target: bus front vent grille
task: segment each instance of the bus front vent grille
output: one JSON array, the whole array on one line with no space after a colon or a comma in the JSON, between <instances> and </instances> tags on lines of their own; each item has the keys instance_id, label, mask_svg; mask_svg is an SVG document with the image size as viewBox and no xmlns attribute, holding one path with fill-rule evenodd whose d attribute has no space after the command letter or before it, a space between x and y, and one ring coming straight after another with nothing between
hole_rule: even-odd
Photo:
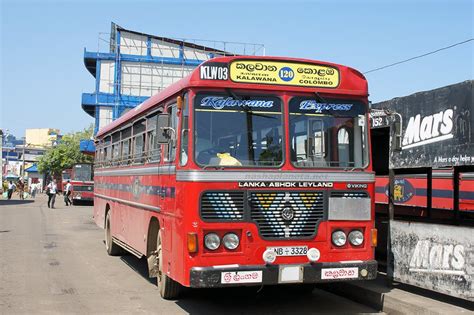
<instances>
[{"instance_id":1,"label":"bus front vent grille","mask_svg":"<svg viewBox=\"0 0 474 315\"><path fill-rule=\"evenodd\" d=\"M84 186L73 186L73 190L76 191L93 191L93 185L88 185Z\"/></svg>"},{"instance_id":2,"label":"bus front vent grille","mask_svg":"<svg viewBox=\"0 0 474 315\"><path fill-rule=\"evenodd\" d=\"M200 210L201 218L206 221L242 221L244 217L244 192L221 192L217 191L215 192L205 192L202 196Z\"/></svg>"},{"instance_id":3,"label":"bus front vent grille","mask_svg":"<svg viewBox=\"0 0 474 315\"><path fill-rule=\"evenodd\" d=\"M330 197L333 198L351 198L356 199L365 198L369 198L369 196L367 192L363 191L332 191Z\"/></svg>"},{"instance_id":4,"label":"bus front vent grille","mask_svg":"<svg viewBox=\"0 0 474 315\"><path fill-rule=\"evenodd\" d=\"M251 212L251 219L258 224L260 234L263 238L272 239L297 239L314 237L317 231L318 224L324 217L324 193L320 191L316 192L251 192L249 197Z\"/></svg>"}]
</instances>

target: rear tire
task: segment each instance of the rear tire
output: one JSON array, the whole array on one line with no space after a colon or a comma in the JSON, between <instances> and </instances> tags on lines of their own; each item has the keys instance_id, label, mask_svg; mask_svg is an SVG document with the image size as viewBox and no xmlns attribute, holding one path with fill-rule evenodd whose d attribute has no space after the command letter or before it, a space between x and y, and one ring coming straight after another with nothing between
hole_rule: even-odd
<instances>
[{"instance_id":1,"label":"rear tire","mask_svg":"<svg viewBox=\"0 0 474 315\"><path fill-rule=\"evenodd\" d=\"M163 257L161 237L161 230L158 234L157 245L157 251L156 249L157 257L158 268L157 277L157 284L161 297L167 300L174 299L178 297L180 293L181 285L163 273Z\"/></svg>"},{"instance_id":2,"label":"rear tire","mask_svg":"<svg viewBox=\"0 0 474 315\"><path fill-rule=\"evenodd\" d=\"M112 237L111 228L111 211L108 211L106 216L105 225L105 240L106 250L109 256L116 256L120 255L122 251L120 247L116 244L114 242Z\"/></svg>"}]
</instances>

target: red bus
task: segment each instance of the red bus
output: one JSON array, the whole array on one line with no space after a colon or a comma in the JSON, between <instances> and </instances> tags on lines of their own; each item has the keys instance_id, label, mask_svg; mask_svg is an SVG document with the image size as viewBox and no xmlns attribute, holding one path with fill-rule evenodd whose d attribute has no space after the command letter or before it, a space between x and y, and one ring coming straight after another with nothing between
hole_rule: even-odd
<instances>
[{"instance_id":1,"label":"red bus","mask_svg":"<svg viewBox=\"0 0 474 315\"><path fill-rule=\"evenodd\" d=\"M165 298L176 298L181 286L197 288L296 283L308 283L372 279L376 277L377 263L373 258L377 232L374 228L374 174L371 170L368 118L368 92L366 79L360 72L345 66L319 61L272 57L219 57L203 63L188 76L155 95L98 132L96 146L94 217L97 224L105 229L106 250L111 255L118 255L125 249L138 257L147 257L150 277L156 276L160 293Z\"/></svg>"},{"instance_id":2,"label":"red bus","mask_svg":"<svg viewBox=\"0 0 474 315\"><path fill-rule=\"evenodd\" d=\"M71 179L71 175L72 169L69 168L62 171L61 177L61 181L58 182L58 191L63 192L67 183L67 181Z\"/></svg>"},{"instance_id":3,"label":"red bus","mask_svg":"<svg viewBox=\"0 0 474 315\"><path fill-rule=\"evenodd\" d=\"M72 186L72 192L71 197L73 205L77 204L79 202L94 202L94 192L93 169L93 165L90 163L79 163L73 165L70 171L70 182Z\"/></svg>"}]
</instances>

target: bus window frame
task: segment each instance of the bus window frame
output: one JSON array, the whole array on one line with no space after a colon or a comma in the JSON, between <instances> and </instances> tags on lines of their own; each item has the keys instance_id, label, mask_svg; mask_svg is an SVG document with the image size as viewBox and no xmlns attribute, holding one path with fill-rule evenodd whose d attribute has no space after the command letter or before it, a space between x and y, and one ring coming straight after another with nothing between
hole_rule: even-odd
<instances>
[{"instance_id":1,"label":"bus window frame","mask_svg":"<svg viewBox=\"0 0 474 315\"><path fill-rule=\"evenodd\" d=\"M251 90L231 89L238 96L245 93L245 96L264 97L273 97L280 101L281 112L281 116L282 140L281 148L282 152L282 160L279 165L271 166L254 165L232 166L225 166L225 169L243 169L247 168L254 169L281 169L285 164L288 157L286 153L287 148L286 137L287 122L286 97L285 93L279 94L274 91L262 90ZM192 100L192 120L193 124L191 129L192 135L192 152L191 152L193 163L201 169L205 169L207 165L200 164L196 159L196 120L195 101L197 97L202 94L213 95L213 94L218 95L229 96L225 89L220 89L218 90L201 90L195 91Z\"/></svg>"},{"instance_id":2,"label":"bus window frame","mask_svg":"<svg viewBox=\"0 0 474 315\"><path fill-rule=\"evenodd\" d=\"M120 164L122 147L121 142L121 131L119 130L112 133L112 158L111 162L113 166L116 166Z\"/></svg>"},{"instance_id":3,"label":"bus window frame","mask_svg":"<svg viewBox=\"0 0 474 315\"><path fill-rule=\"evenodd\" d=\"M371 158L370 153L372 149L370 141L370 128L368 120L369 110L368 104L362 99L354 96L345 98L341 98L334 94L324 97L329 101L335 100L346 100L352 102L360 102L364 107L364 115L365 123L362 133L361 146L363 162L365 162L360 166L351 167L335 166L311 166L295 165L295 161L291 160L291 155L289 161L290 165L296 169L315 169L313 170L320 169L336 170L352 168L357 169L368 170L371 165ZM291 112L290 109L290 103L294 98L306 96L303 94L301 95L294 93L288 96L287 102L288 112L288 122L286 127L288 128L288 140L290 153L292 149L292 143L290 123ZM329 145L330 140L326 138L327 145ZM326 152L330 151L330 147L326 147ZM358 116L353 116L354 120L358 119ZM337 148L338 143L336 138L335 144ZM343 125L336 130L338 131Z\"/></svg>"},{"instance_id":4,"label":"bus window frame","mask_svg":"<svg viewBox=\"0 0 474 315\"><path fill-rule=\"evenodd\" d=\"M183 107L179 115L179 131L177 137L179 140L179 148L178 152L179 156L178 158L180 167L184 167L188 164L189 160L189 143L190 145L189 139L191 134L190 121L190 116L191 112L190 107L191 102L190 99L190 91L184 91L182 95L183 100L182 104ZM184 139L185 133L187 138L186 141L185 148L183 144L184 143ZM183 160L183 153L186 154L186 158L187 159ZM187 127L188 128L184 129L185 118Z\"/></svg>"},{"instance_id":5,"label":"bus window frame","mask_svg":"<svg viewBox=\"0 0 474 315\"><path fill-rule=\"evenodd\" d=\"M130 164L136 165L140 165L145 163L146 157L146 117L144 116L139 116L132 124L132 138L133 148L132 163ZM141 153L137 153L136 150L136 145L137 139L141 136L143 140ZM135 125L144 123L144 127L143 131L138 131L140 132L135 133Z\"/></svg>"},{"instance_id":6,"label":"bus window frame","mask_svg":"<svg viewBox=\"0 0 474 315\"><path fill-rule=\"evenodd\" d=\"M156 142L157 123L158 115L163 112L162 108L157 108L159 109L154 110L146 115L145 114L146 122L146 132L147 134L146 139L147 143L146 154L146 163L161 163L161 157L162 149L159 143L156 149L153 147ZM153 129L148 123L153 117L156 121ZM157 154L154 154L155 149L157 150ZM153 136L153 141L151 137L151 136Z\"/></svg>"},{"instance_id":7,"label":"bus window frame","mask_svg":"<svg viewBox=\"0 0 474 315\"><path fill-rule=\"evenodd\" d=\"M176 160L177 154L176 150L178 146L177 147L178 137L177 133L178 129L178 126L180 122L180 118L178 114L177 105L176 99L174 98L167 102L165 107L165 111L168 115L169 119L168 124L169 127L174 129L174 133L173 131L169 143L164 145L163 153L164 155L163 162L169 164L173 164ZM175 125L171 124L173 119L177 120L176 121ZM173 149L175 151L173 157L171 154ZM173 116L173 109L176 112ZM172 160L170 157L172 156Z\"/></svg>"}]
</instances>

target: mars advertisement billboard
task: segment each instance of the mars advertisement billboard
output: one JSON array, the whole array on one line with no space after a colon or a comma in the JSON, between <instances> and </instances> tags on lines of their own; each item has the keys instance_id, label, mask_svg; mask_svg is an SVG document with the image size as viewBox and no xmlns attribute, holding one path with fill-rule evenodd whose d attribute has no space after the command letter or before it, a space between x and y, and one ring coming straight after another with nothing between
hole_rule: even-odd
<instances>
[{"instance_id":1,"label":"mars advertisement billboard","mask_svg":"<svg viewBox=\"0 0 474 315\"><path fill-rule=\"evenodd\" d=\"M469 165L474 165L474 136L473 81L471 80L429 91L422 92L374 104L373 109L386 109L399 113L402 118L402 144L400 150L390 149L390 168L439 167ZM386 124L381 117L373 116L371 120L373 127L382 127Z\"/></svg>"}]
</instances>

